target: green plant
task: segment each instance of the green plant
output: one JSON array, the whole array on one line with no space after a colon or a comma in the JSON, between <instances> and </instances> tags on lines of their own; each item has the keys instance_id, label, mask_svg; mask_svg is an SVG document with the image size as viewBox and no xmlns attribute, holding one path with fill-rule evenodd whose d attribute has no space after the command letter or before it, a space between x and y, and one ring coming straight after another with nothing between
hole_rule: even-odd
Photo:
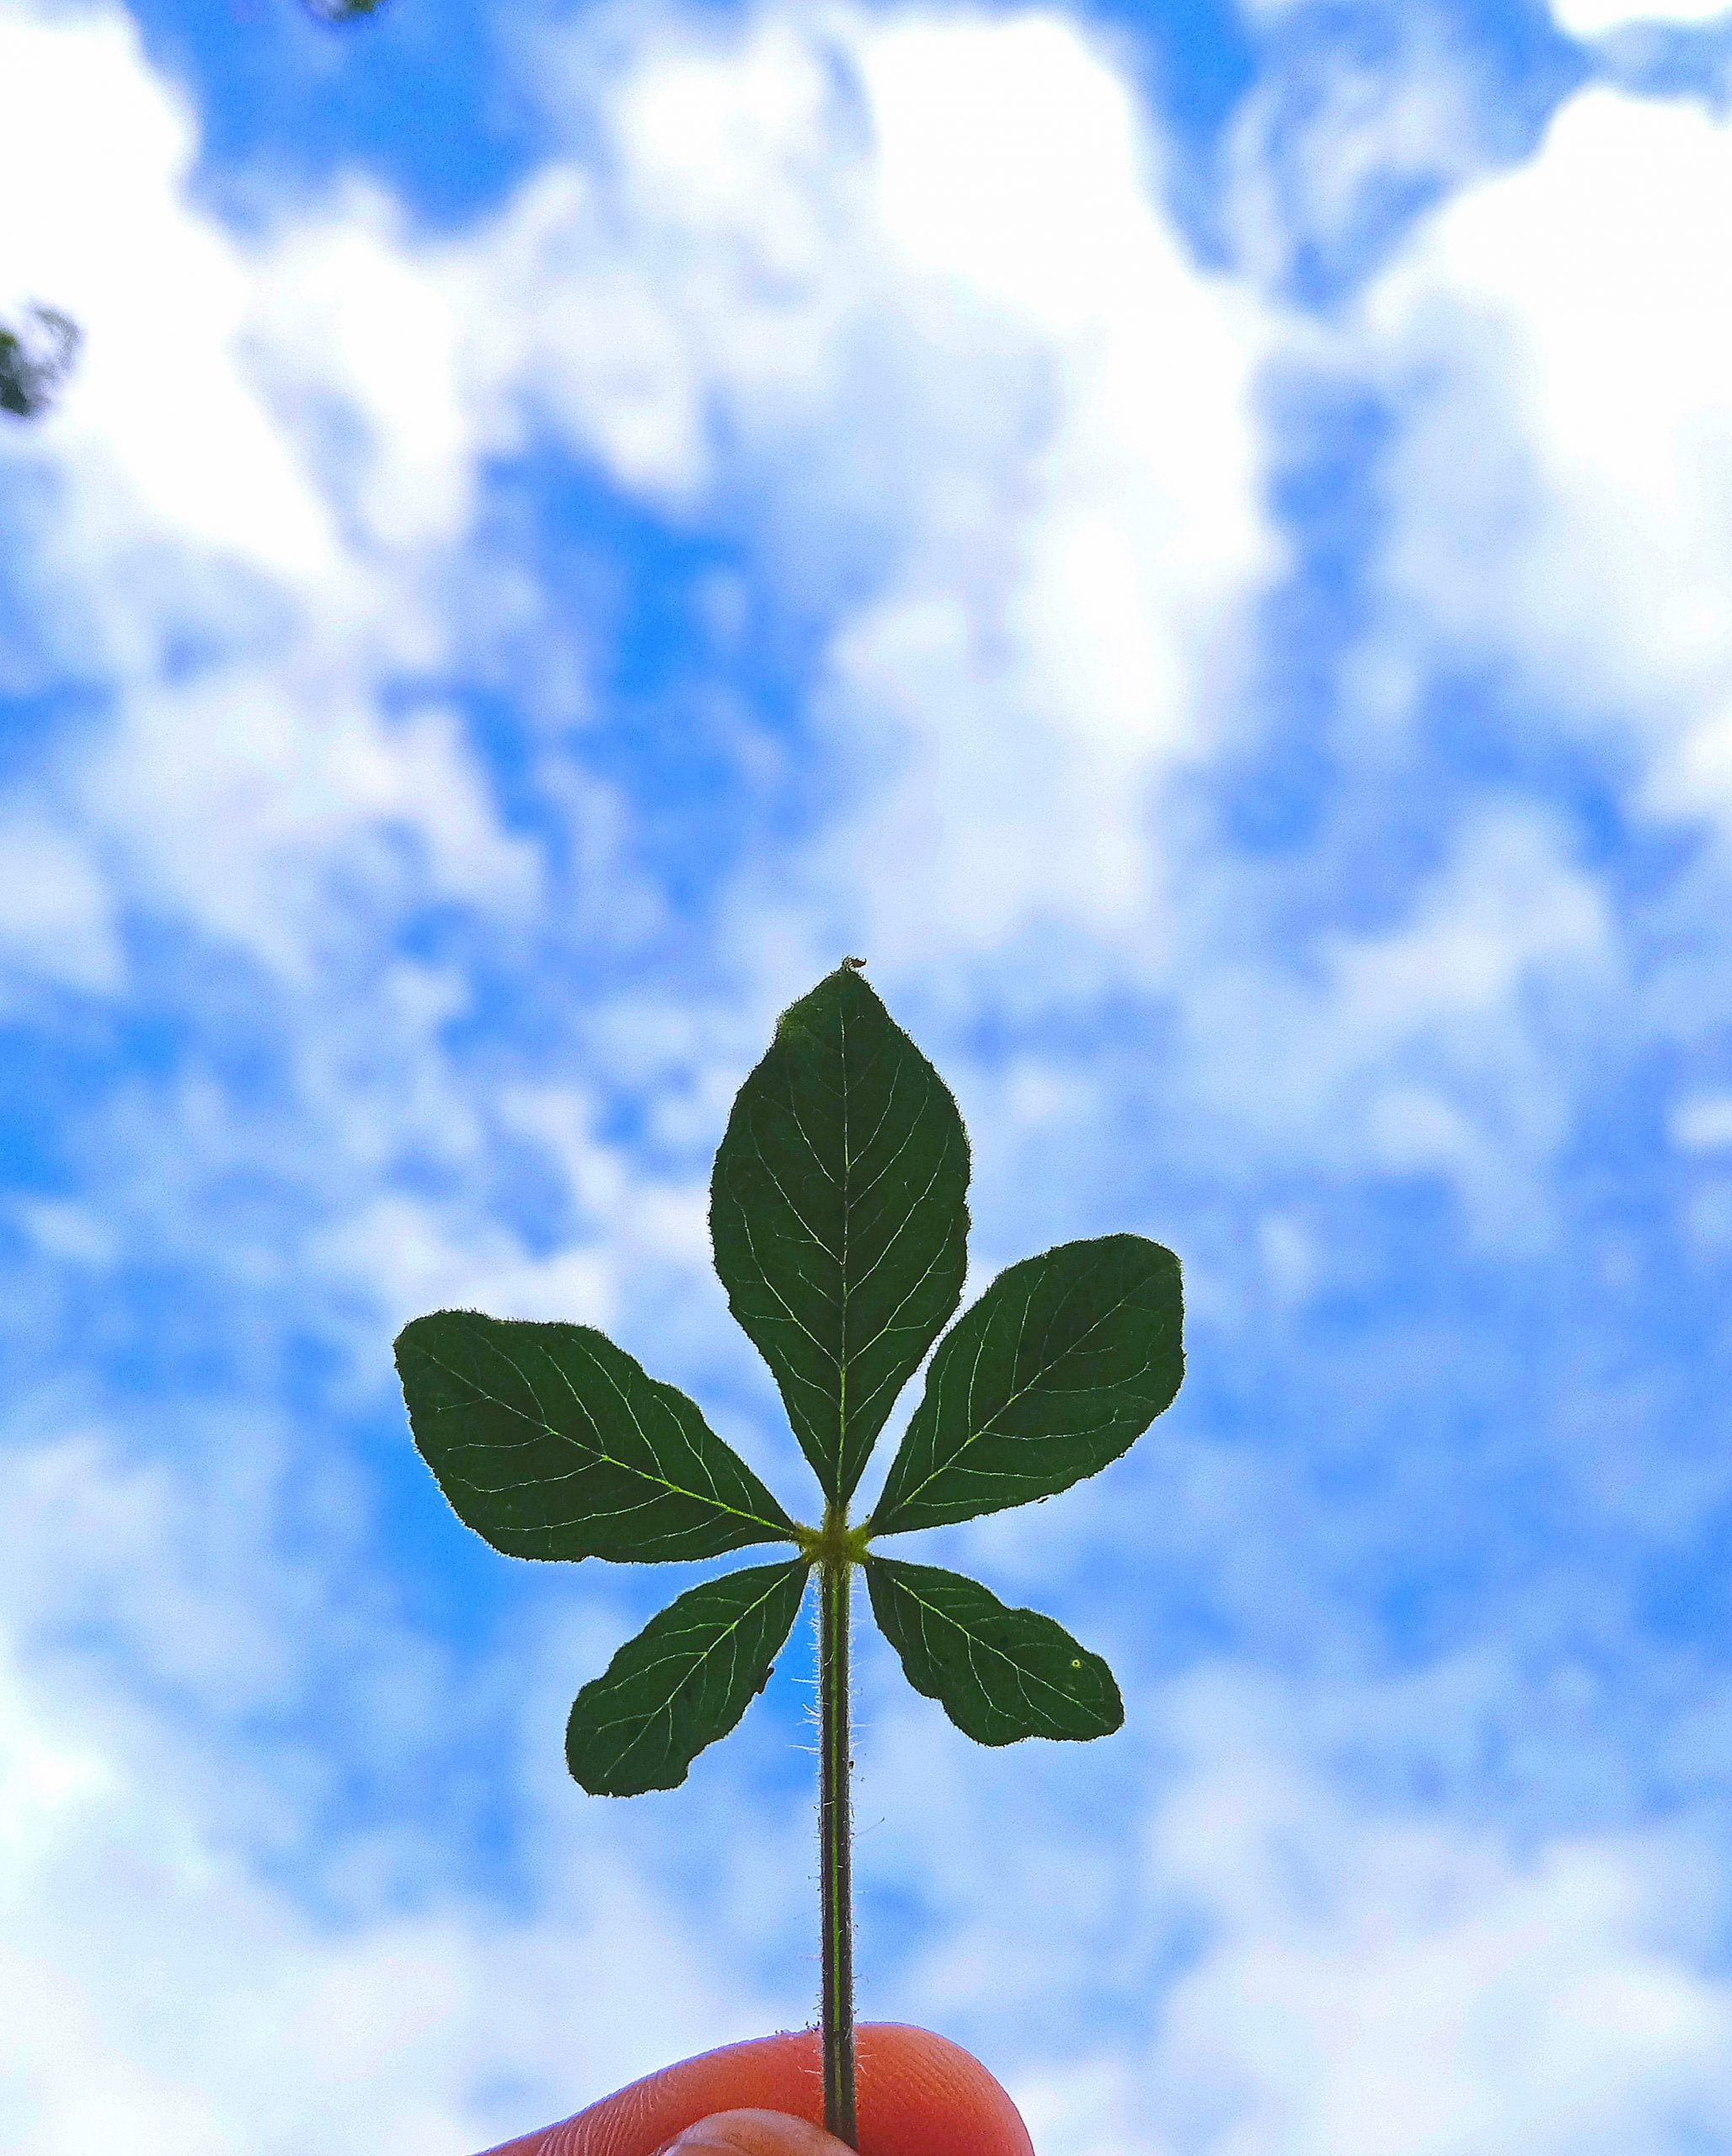
<instances>
[{"instance_id":1,"label":"green plant","mask_svg":"<svg viewBox=\"0 0 1732 2156\"><path fill-rule=\"evenodd\" d=\"M938 1342L919 1402L873 1512L855 1526L847 1511L893 1403L957 1308L966 1268L968 1142L953 1096L849 960L782 1015L772 1045L739 1092L713 1170L710 1218L715 1263L734 1315L766 1359L826 1502L820 1526L799 1524L687 1398L592 1328L443 1311L411 1322L395 1351L414 1441L458 1516L503 1553L541 1560L691 1561L767 1542L792 1545L793 1557L726 1572L679 1596L577 1694L566 1732L569 1771L591 1794L623 1796L680 1785L697 1753L733 1728L767 1680L815 1569L820 1596L821 2020L826 2124L842 2140L855 2141L847 1672L851 1577L863 1569L873 1611L912 1684L980 1742L1097 1738L1120 1726L1123 1705L1109 1667L1044 1614L1007 1607L970 1578L879 1554L879 1540L1048 1497L1118 1459L1175 1396L1183 1373L1180 1267L1162 1246L1128 1233L1065 1244L1004 1270Z\"/></svg>"},{"instance_id":2,"label":"green plant","mask_svg":"<svg viewBox=\"0 0 1732 2156\"><path fill-rule=\"evenodd\" d=\"M35 418L48 408L72 368L81 339L78 327L62 313L46 307L31 306L24 328L16 330L0 324L0 410L19 419Z\"/></svg>"}]
</instances>

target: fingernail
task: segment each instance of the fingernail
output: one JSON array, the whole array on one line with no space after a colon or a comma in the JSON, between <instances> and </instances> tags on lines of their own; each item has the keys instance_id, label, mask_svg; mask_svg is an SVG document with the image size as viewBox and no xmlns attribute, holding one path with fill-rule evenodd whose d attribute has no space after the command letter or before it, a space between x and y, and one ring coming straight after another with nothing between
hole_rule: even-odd
<instances>
[{"instance_id":1,"label":"fingernail","mask_svg":"<svg viewBox=\"0 0 1732 2156\"><path fill-rule=\"evenodd\" d=\"M665 2146L659 2156L831 2156L837 2147L821 2129L790 2115L753 2109L714 2115L693 2123Z\"/></svg>"},{"instance_id":2,"label":"fingernail","mask_svg":"<svg viewBox=\"0 0 1732 2156\"><path fill-rule=\"evenodd\" d=\"M702 2152L718 2152L718 2156L737 2156L739 2143L729 2136L727 2127L718 2121L703 2120L684 2129L660 2152L660 2156L701 2156Z\"/></svg>"}]
</instances>

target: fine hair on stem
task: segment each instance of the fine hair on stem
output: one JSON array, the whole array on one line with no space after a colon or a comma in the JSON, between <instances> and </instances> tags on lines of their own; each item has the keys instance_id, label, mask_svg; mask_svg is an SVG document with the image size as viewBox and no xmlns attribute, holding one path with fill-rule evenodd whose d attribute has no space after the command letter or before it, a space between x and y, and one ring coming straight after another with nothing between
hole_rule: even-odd
<instances>
[{"instance_id":1,"label":"fine hair on stem","mask_svg":"<svg viewBox=\"0 0 1732 2156\"><path fill-rule=\"evenodd\" d=\"M821 2035L826 2130L852 2148L857 2141L853 1943L849 1695L849 1620L853 1565L845 1553L828 1554L819 1564L820 1611L819 1636L821 1924L822 1935Z\"/></svg>"}]
</instances>

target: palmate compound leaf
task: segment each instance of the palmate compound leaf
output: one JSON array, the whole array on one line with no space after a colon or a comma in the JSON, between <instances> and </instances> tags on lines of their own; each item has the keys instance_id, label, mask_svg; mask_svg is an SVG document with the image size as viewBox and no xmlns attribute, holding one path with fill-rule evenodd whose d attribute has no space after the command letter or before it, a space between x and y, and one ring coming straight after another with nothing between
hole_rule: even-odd
<instances>
[{"instance_id":1,"label":"palmate compound leaf","mask_svg":"<svg viewBox=\"0 0 1732 2156\"><path fill-rule=\"evenodd\" d=\"M1065 1244L1005 1269L949 1331L933 1356L924 1390L868 1526L874 1537L953 1522L1046 1497L1096 1472L1122 1454L1175 1396L1183 1375L1181 1278L1177 1257L1153 1241L1128 1233Z\"/></svg>"},{"instance_id":2,"label":"palmate compound leaf","mask_svg":"<svg viewBox=\"0 0 1732 2156\"><path fill-rule=\"evenodd\" d=\"M771 1049L741 1086L714 1166L710 1215L715 1263L735 1315L772 1368L796 1437L832 1505L851 1497L895 1398L957 1305L966 1267L968 1144L950 1091L852 965L844 965L783 1014Z\"/></svg>"},{"instance_id":3,"label":"palmate compound leaf","mask_svg":"<svg viewBox=\"0 0 1732 2156\"><path fill-rule=\"evenodd\" d=\"M698 1752L732 1731L765 1683L798 1614L810 1566L804 1559L734 1572L682 1593L617 1652L604 1673L578 1693L567 1727L567 1760L573 1776L592 1795L625 1796L680 1785Z\"/></svg>"},{"instance_id":4,"label":"palmate compound leaf","mask_svg":"<svg viewBox=\"0 0 1732 2156\"><path fill-rule=\"evenodd\" d=\"M414 1441L459 1518L504 1554L535 1559L656 1561L703 1558L753 1544L796 1539L787 1513L746 1463L709 1429L696 1404L675 1387L651 1379L634 1358L598 1331L579 1325L494 1320L473 1311L449 1310L416 1319L397 1338L396 1358Z\"/></svg>"},{"instance_id":5,"label":"palmate compound leaf","mask_svg":"<svg viewBox=\"0 0 1732 2156\"><path fill-rule=\"evenodd\" d=\"M1123 1724L1123 1707L1116 1682L1104 1661L1082 1646L1054 1620L1033 1610L1007 1607L980 1583L954 1572L868 1556L865 1568L873 1611L916 1689L938 1700L957 1727L982 1744L997 1747L1031 1737L1084 1741L1110 1734Z\"/></svg>"}]
</instances>

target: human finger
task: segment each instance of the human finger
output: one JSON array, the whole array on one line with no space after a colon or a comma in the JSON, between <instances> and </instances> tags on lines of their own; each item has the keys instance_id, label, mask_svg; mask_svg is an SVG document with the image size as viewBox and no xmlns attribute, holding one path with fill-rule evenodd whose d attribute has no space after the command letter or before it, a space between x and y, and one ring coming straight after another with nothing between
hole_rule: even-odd
<instances>
[{"instance_id":1,"label":"human finger","mask_svg":"<svg viewBox=\"0 0 1732 2156\"><path fill-rule=\"evenodd\" d=\"M782 2136L778 2143L742 2149L740 2156L836 2156L836 2144L822 2133L821 2052L817 2032L800 2031L734 2045L667 2068L601 2100L570 2119L499 2147L489 2156L659 2156L684 2132L729 2114L771 2114L821 2130L816 2142L798 2144L782 2127L730 2127L734 2131ZM960 2047L926 2031L894 2024L867 2024L857 2029L857 2090L859 2156L1033 2156L1026 2128L1008 2095L984 2067Z\"/></svg>"}]
</instances>

